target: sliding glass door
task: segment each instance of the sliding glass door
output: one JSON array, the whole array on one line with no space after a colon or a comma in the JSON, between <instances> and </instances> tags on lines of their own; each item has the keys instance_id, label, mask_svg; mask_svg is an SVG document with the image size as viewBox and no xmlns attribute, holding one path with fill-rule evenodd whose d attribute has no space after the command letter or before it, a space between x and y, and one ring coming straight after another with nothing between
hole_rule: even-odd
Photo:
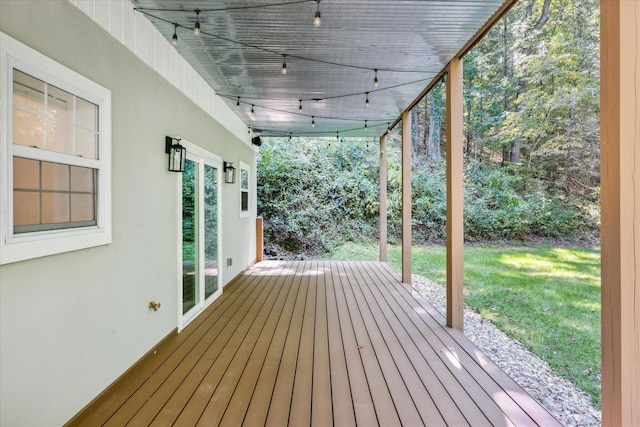
<instances>
[{"instance_id":1,"label":"sliding glass door","mask_svg":"<svg viewBox=\"0 0 640 427\"><path fill-rule=\"evenodd\" d=\"M188 154L182 179L182 213L181 217L182 279L180 285L181 306L180 327L182 328L194 318L221 293L220 278L220 249L219 228L220 160L215 156L200 149L187 146Z\"/></svg>"}]
</instances>

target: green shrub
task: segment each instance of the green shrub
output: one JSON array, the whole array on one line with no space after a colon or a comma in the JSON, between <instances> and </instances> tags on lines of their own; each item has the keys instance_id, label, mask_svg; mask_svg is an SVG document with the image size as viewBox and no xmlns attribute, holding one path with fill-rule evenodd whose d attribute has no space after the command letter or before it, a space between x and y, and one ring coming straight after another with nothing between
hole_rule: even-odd
<instances>
[{"instance_id":1,"label":"green shrub","mask_svg":"<svg viewBox=\"0 0 640 427\"><path fill-rule=\"evenodd\" d=\"M346 241L364 242L376 240L378 236L379 172L377 148L367 147L366 140L349 139L329 145L327 141L307 138L279 139L266 137L258 158L258 214L264 217L266 243L294 253L321 254ZM599 227L597 214L592 214L593 206L580 207L577 203L564 200L546 189L544 182L533 177L521 169L492 166L474 167L467 165L465 172L464 215L465 239L469 241L524 240L534 237L563 238L587 231L592 232ZM442 243L446 237L446 172L444 163L427 163L414 167L412 183L412 231L414 243ZM399 242L401 235L401 171L398 157L388 156L388 230L390 243Z\"/></svg>"}]
</instances>

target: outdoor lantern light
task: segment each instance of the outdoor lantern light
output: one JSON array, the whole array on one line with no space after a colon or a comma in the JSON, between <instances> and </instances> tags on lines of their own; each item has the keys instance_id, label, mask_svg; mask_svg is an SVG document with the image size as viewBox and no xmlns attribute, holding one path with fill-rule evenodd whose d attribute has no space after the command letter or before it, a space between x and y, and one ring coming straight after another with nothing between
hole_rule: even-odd
<instances>
[{"instance_id":1,"label":"outdoor lantern light","mask_svg":"<svg viewBox=\"0 0 640 427\"><path fill-rule=\"evenodd\" d=\"M172 172L184 172L185 168L186 152L186 148L179 144L181 138L173 138L169 136L166 136L165 143L165 152L169 154L168 165L168 170Z\"/></svg>"},{"instance_id":2,"label":"outdoor lantern light","mask_svg":"<svg viewBox=\"0 0 640 427\"><path fill-rule=\"evenodd\" d=\"M223 168L225 183L229 183L231 184L235 183L236 170L232 163L228 162L224 161Z\"/></svg>"}]
</instances>

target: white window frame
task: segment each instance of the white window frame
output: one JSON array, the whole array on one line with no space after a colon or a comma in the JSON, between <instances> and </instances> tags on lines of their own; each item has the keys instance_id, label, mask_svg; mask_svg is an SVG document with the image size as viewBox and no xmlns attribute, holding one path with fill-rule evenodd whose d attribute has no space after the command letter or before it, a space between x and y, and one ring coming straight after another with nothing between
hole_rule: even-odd
<instances>
[{"instance_id":1,"label":"white window frame","mask_svg":"<svg viewBox=\"0 0 640 427\"><path fill-rule=\"evenodd\" d=\"M177 310L178 318L178 331L180 331L196 318L223 293L223 271L222 264L223 256L222 235L223 231L222 222L222 184L223 180L222 169L223 163L222 158L199 146L182 138L179 143L187 149L187 159L195 162L198 169L198 177L204 177L204 165L214 166L217 170L218 201L217 205L218 225L218 290L206 299L204 297L205 292L204 285L204 276L200 275L198 287L200 294L199 302L186 313L182 314L183 288L183 272L182 245L183 241L182 218L182 175L177 173L177 196L180 203L177 203L177 217L179 222L177 239L178 251L178 274L177 278L178 298ZM204 227L200 226L198 230L198 240L199 244L197 261L200 265L204 263ZM197 196L200 201L204 201L204 186L198 183ZM198 220L200 224L204 224L204 209L198 209Z\"/></svg>"},{"instance_id":2,"label":"white window frame","mask_svg":"<svg viewBox=\"0 0 640 427\"><path fill-rule=\"evenodd\" d=\"M239 160L239 174L238 185L240 198L239 213L240 218L246 218L250 216L252 206L251 205L251 187L251 171L250 167L245 163ZM242 193L246 191L247 193L248 203L246 212L242 210ZM247 189L243 188L242 183L242 172L243 170L247 171L248 176Z\"/></svg>"},{"instance_id":3,"label":"white window frame","mask_svg":"<svg viewBox=\"0 0 640 427\"><path fill-rule=\"evenodd\" d=\"M108 244L112 242L111 197L111 91L44 55L0 31L0 83L2 87L0 101L0 152L0 264L5 264ZM99 112L98 159L94 160L77 157L70 160L70 156L29 147L12 145L13 92L12 69L17 69L21 71L98 105ZM51 162L98 169L96 216L96 226L32 232L15 234L13 228L13 155Z\"/></svg>"}]
</instances>

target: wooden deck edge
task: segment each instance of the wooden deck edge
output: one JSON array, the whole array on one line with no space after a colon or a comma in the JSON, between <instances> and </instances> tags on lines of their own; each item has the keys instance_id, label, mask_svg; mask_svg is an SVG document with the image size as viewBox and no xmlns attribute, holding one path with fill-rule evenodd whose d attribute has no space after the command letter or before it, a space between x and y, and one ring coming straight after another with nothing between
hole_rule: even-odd
<instances>
[{"instance_id":1,"label":"wooden deck edge","mask_svg":"<svg viewBox=\"0 0 640 427\"><path fill-rule=\"evenodd\" d=\"M91 401L82 409L68 421L63 425L66 427L77 426L86 420L87 415L92 413L103 404L104 401L110 397L115 386L119 384L121 380L143 363L146 359L154 355L155 351L170 339L174 337L179 333L177 327L163 338L117 378L106 388Z\"/></svg>"},{"instance_id":2,"label":"wooden deck edge","mask_svg":"<svg viewBox=\"0 0 640 427\"><path fill-rule=\"evenodd\" d=\"M560 426L561 424L549 410L532 396L521 386L507 374L494 362L461 331L447 326L443 324L443 328L448 334L496 383L519 406L540 426ZM402 286L409 287L415 294L422 296L410 285L402 282L400 275L391 268L387 263L381 262L388 271L399 281ZM447 320L440 312L434 309L428 313L433 317L438 318L443 322ZM539 407L543 411L535 411L533 406ZM425 302L429 302L422 297Z\"/></svg>"},{"instance_id":3,"label":"wooden deck edge","mask_svg":"<svg viewBox=\"0 0 640 427\"><path fill-rule=\"evenodd\" d=\"M462 332L456 329L446 327L445 330L454 340L496 383L519 406L526 412L537 425L542 426L560 426L562 425L548 409L538 401L526 390L505 372L478 347Z\"/></svg>"}]
</instances>

